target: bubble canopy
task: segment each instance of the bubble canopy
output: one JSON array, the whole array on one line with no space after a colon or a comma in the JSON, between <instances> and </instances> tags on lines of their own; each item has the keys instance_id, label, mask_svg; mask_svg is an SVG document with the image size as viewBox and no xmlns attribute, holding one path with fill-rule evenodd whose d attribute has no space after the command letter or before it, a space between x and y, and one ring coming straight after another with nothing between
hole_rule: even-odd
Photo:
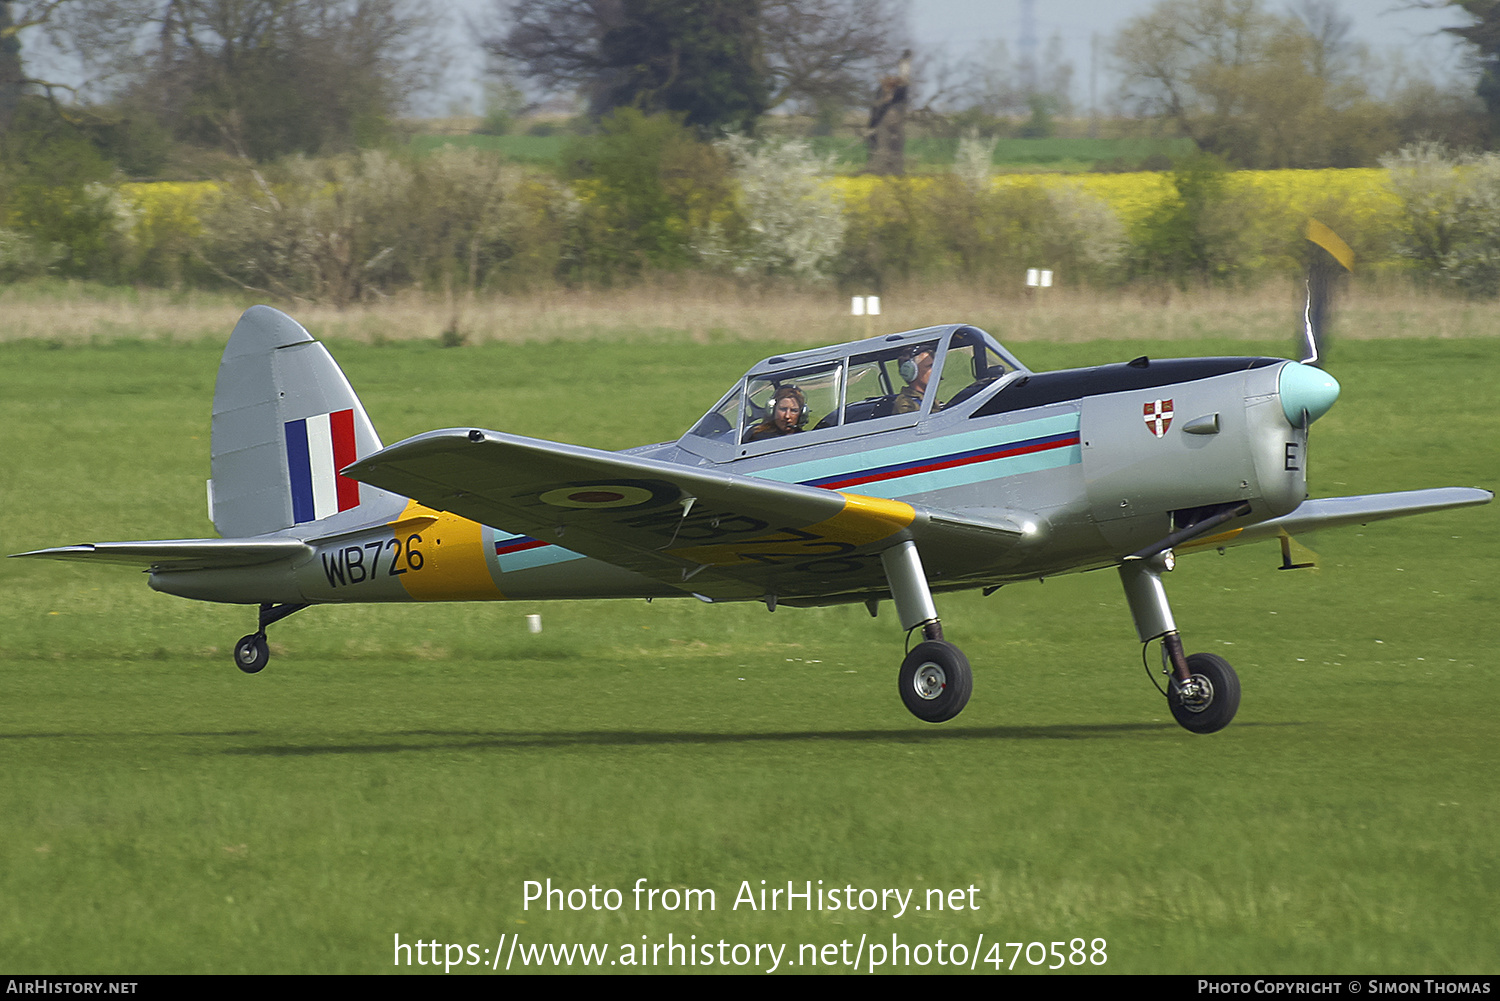
<instances>
[{"instance_id":1,"label":"bubble canopy","mask_svg":"<svg viewBox=\"0 0 1500 1001\"><path fill-rule=\"evenodd\" d=\"M800 445L904 427L984 393L1012 373L1029 371L986 332L968 325L950 325L916 330L764 359L751 368L678 442L678 447L712 461L726 461Z\"/></svg>"}]
</instances>

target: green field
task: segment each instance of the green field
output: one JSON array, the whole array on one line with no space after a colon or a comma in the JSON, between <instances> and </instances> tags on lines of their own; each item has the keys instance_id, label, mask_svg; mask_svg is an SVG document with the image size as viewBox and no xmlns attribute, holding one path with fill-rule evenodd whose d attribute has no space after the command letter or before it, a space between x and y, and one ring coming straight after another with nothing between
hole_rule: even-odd
<instances>
[{"instance_id":1,"label":"green field","mask_svg":"<svg viewBox=\"0 0 1500 1001\"><path fill-rule=\"evenodd\" d=\"M1115 139L1050 137L1033 139L998 139L992 159L997 169L1077 171L1094 169L1097 164L1110 164L1116 169L1136 169L1149 157L1169 159L1193 151L1191 139ZM448 145L494 152L519 162L549 165L557 163L572 137L562 133L544 136L508 135L417 136L412 142L412 149L423 154ZM915 173L947 172L953 166L958 140L954 138L914 138L906 144L907 169ZM855 137L817 137L812 140L813 151L819 156L832 158L839 171L858 172L864 168L869 155L865 142Z\"/></svg>"},{"instance_id":2,"label":"green field","mask_svg":"<svg viewBox=\"0 0 1500 1001\"><path fill-rule=\"evenodd\" d=\"M1186 139L1047 137L1034 139L1002 138L996 141L992 162L997 169L1020 172L1040 170L1075 172L1090 170L1101 164L1107 164L1118 170L1137 170L1148 157L1164 161L1193 152L1193 142ZM905 151L908 170L914 173L946 172L952 168L958 146L958 138L927 137L908 140ZM857 172L865 166L869 155L866 143L854 138L819 138L813 140L814 150L821 155L833 157L840 170Z\"/></svg>"},{"instance_id":3,"label":"green field","mask_svg":"<svg viewBox=\"0 0 1500 1001\"><path fill-rule=\"evenodd\" d=\"M547 944L608 946L610 960L667 963L666 942L724 949L731 970L762 971L773 963L735 945L786 946L778 970L804 973L824 945L869 967L873 944L907 946L883 970L944 972L960 953L985 973L998 962L1025 972L1058 941L1066 973L1500 973L1500 816L1496 586L1500 509L1492 506L1332 533L1316 540L1323 570L1280 573L1274 544L1185 558L1167 582L1188 647L1234 661L1246 690L1237 722L1210 738L1181 731L1147 679L1117 578L1109 571L938 599L949 635L975 662L975 696L961 717L940 727L910 718L894 691L903 638L891 610L710 607L695 601L313 608L272 627L272 665L252 678L230 666L230 645L253 627L253 611L159 596L128 570L13 559L0 568L0 968L17 973L433 972L430 948L397 968L395 941L473 945L458 961ZM0 343L0 545L5 553L84 541L204 536L209 408L221 340L172 343L140 339ZM387 442L434 427L471 424L611 448L677 436L753 360L779 345L657 331L630 336L441 348L428 341L331 343ZM1312 433L1315 495L1495 483L1500 463L1500 339L1340 341L1334 367L1345 396ZM1165 354L1285 352L1285 345L1216 338L1015 344L1023 360L1040 369ZM914 891L908 912L735 908L738 890L768 887ZM526 880L623 892L619 910L523 907ZM632 886L715 891L714 909L636 909ZM528 634L526 614L542 614L544 632Z\"/></svg>"}]
</instances>

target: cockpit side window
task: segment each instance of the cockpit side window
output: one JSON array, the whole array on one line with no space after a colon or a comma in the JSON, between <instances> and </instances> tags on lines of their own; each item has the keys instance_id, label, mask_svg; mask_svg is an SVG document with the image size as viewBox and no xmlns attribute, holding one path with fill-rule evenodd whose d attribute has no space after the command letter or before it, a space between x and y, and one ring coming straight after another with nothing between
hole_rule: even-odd
<instances>
[{"instance_id":1,"label":"cockpit side window","mask_svg":"<svg viewBox=\"0 0 1500 1001\"><path fill-rule=\"evenodd\" d=\"M934 340L901 346L851 358L844 416L846 424L899 414L919 413L931 389L931 373L937 354L938 342Z\"/></svg>"},{"instance_id":2,"label":"cockpit side window","mask_svg":"<svg viewBox=\"0 0 1500 1001\"><path fill-rule=\"evenodd\" d=\"M942 373L938 385L936 408L946 408L959 404L980 392L1014 369L988 347L977 333L962 330L953 337L944 360Z\"/></svg>"},{"instance_id":3,"label":"cockpit side window","mask_svg":"<svg viewBox=\"0 0 1500 1001\"><path fill-rule=\"evenodd\" d=\"M736 385L728 394L691 429L690 434L702 438L734 444L736 440L736 431L740 423L740 415L743 405L743 383Z\"/></svg>"}]
</instances>

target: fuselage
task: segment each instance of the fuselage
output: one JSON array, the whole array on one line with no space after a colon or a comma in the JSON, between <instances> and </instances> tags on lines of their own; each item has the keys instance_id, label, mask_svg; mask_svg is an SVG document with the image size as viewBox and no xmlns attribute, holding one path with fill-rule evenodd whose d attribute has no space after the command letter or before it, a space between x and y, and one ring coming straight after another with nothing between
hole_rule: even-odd
<instances>
[{"instance_id":1,"label":"fuselage","mask_svg":"<svg viewBox=\"0 0 1500 1001\"><path fill-rule=\"evenodd\" d=\"M1148 361L1047 373L1031 373L973 328L952 326L769 359L754 367L701 423L677 441L628 450L631 456L947 510L1023 519L1029 528L1020 545L923 554L933 590L983 586L1105 566L1214 510L1249 502L1245 524L1289 513L1306 497L1307 425L1331 405L1338 386L1316 369L1269 357ZM690 591L571 551L565 545L495 528L412 502L395 517L328 533L318 521L273 534L303 539L313 548L310 558L246 568L156 572L150 584L163 592L216 601L267 603L536 599L680 596ZM942 378L913 411L903 413L882 352L895 361L900 339L934 346ZM809 424L797 433L755 438L756 392L792 383L807 387ZM733 535L736 525L683 523L704 545ZM879 595L878 589L840 593L838 601Z\"/></svg>"}]
</instances>

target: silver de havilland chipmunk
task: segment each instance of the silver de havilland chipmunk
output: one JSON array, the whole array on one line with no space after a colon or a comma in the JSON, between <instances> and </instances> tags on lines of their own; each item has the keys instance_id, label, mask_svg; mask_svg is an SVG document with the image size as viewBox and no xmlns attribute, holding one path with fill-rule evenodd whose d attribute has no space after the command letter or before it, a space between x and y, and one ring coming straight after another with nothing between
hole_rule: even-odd
<instances>
[{"instance_id":1,"label":"silver de havilland chipmunk","mask_svg":"<svg viewBox=\"0 0 1500 1001\"><path fill-rule=\"evenodd\" d=\"M267 627L286 616L318 603L695 597L706 602L757 601L768 607L892 602L907 637L921 633L899 668L899 695L913 715L935 723L956 717L971 696L972 676L966 655L945 639L933 595L1115 566L1142 644L1161 638L1165 692L1173 717L1190 732L1211 733L1228 725L1239 706L1240 683L1230 664L1214 654L1185 654L1162 581L1177 553L1276 539L1290 567L1290 537L1313 530L1486 503L1493 493L1464 487L1308 500L1306 456L1309 427L1335 403L1340 385L1316 365L1329 275L1349 265L1348 247L1315 223L1303 358L1233 357L1135 361L1066 371L1032 372L986 332L963 323L938 326L766 358L747 371L702 418L676 440L612 453L471 427L432 431L384 448L356 394L326 349L290 318L264 305L246 310L229 338L217 377L212 413L210 515L220 538L83 544L16 555L138 565L156 590L195 599L259 605L258 628L235 644L234 662L249 674L268 664Z\"/></svg>"}]
</instances>

